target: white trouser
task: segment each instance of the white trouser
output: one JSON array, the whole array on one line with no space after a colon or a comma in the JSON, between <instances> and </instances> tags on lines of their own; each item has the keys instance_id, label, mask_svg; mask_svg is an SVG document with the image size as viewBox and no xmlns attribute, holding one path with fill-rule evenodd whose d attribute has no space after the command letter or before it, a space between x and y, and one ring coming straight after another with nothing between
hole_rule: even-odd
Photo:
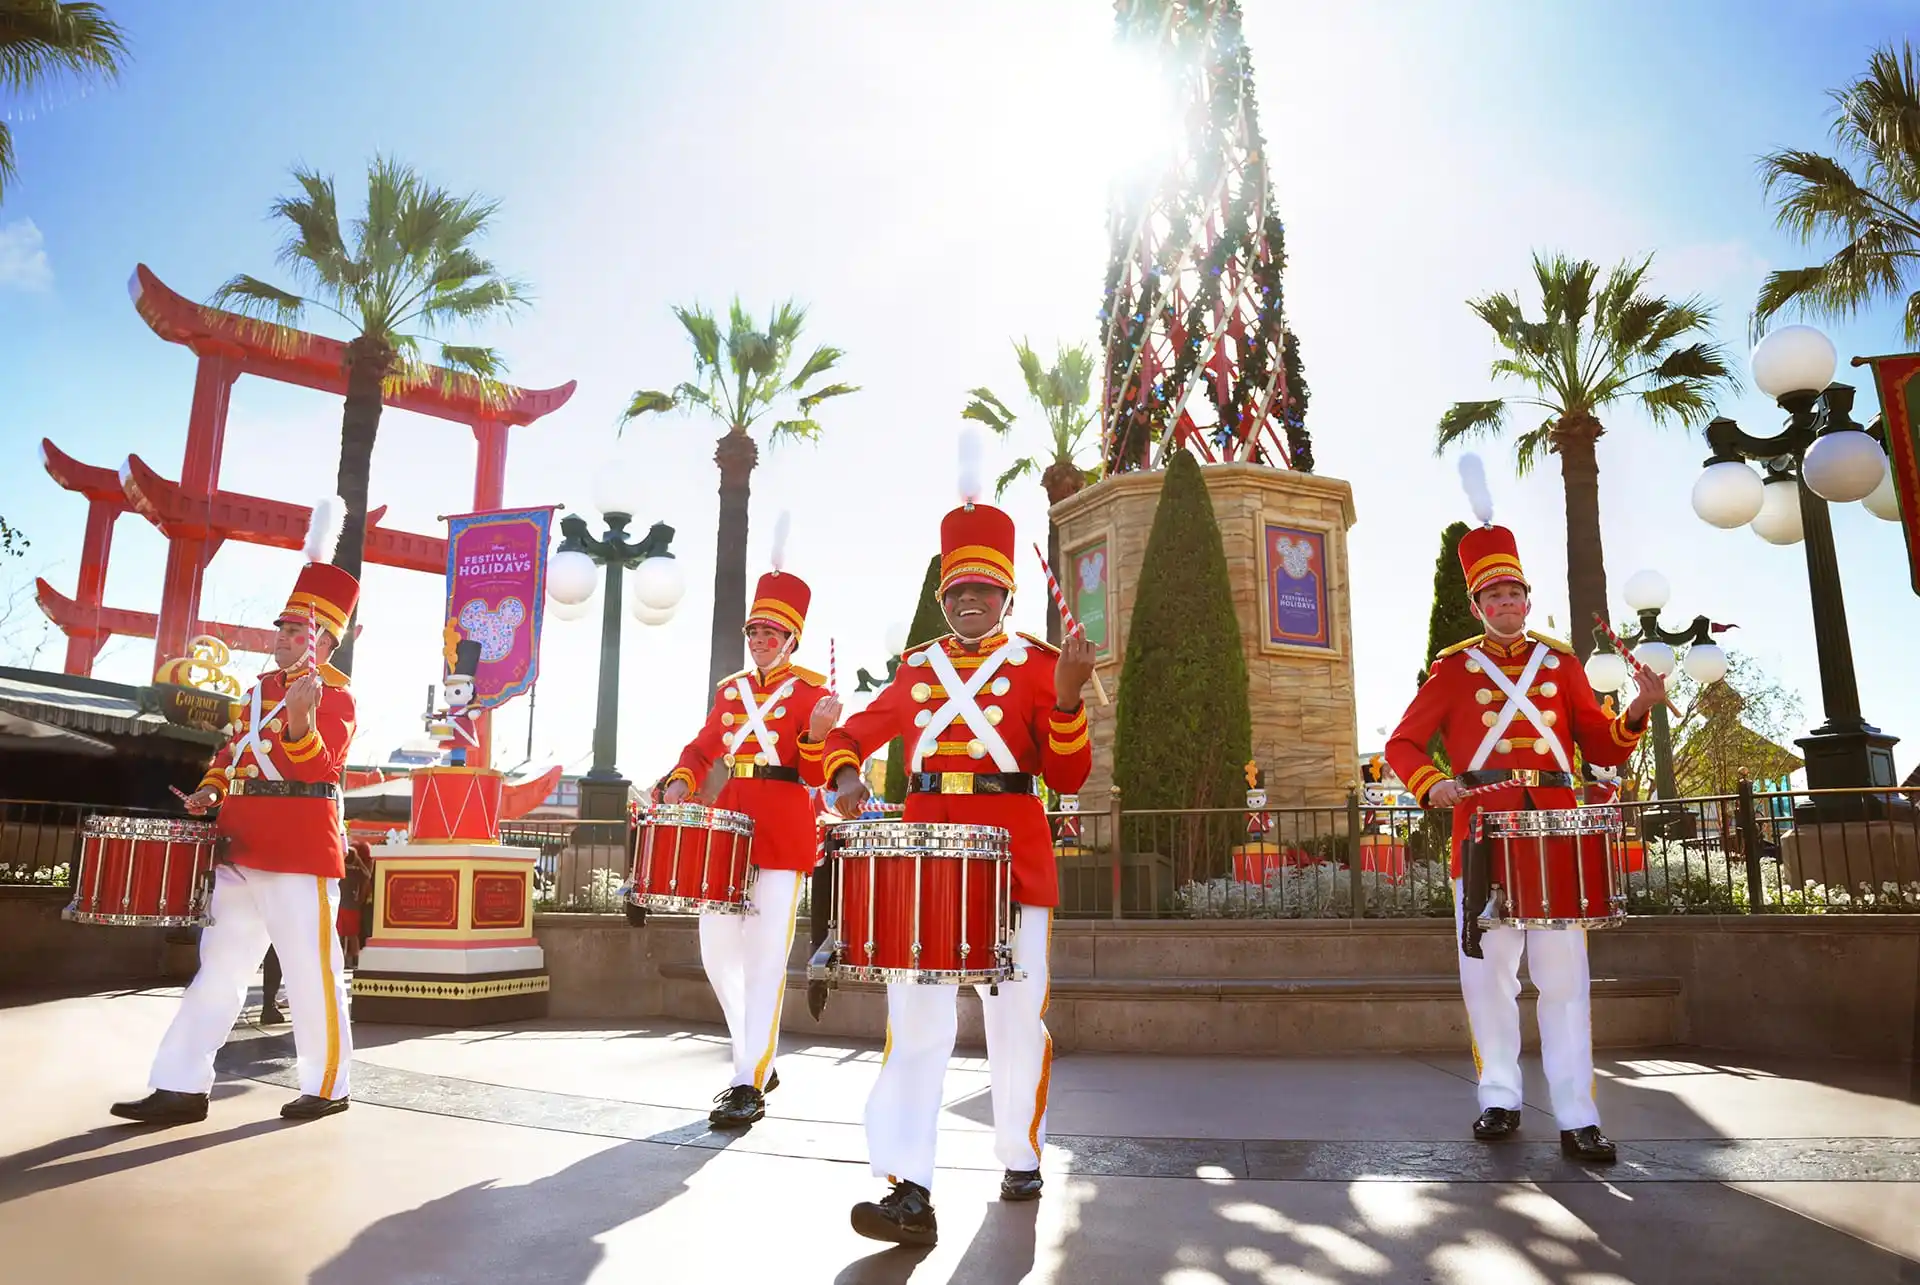
<instances>
[{"instance_id":1,"label":"white trouser","mask_svg":"<svg viewBox=\"0 0 1920 1285\"><path fill-rule=\"evenodd\" d=\"M733 1067L732 1084L764 1089L774 1064L789 960L802 877L795 871L758 869L748 893L748 914L702 914L699 919L699 939L702 963L722 1009L731 1040Z\"/></svg>"},{"instance_id":2,"label":"white trouser","mask_svg":"<svg viewBox=\"0 0 1920 1285\"><path fill-rule=\"evenodd\" d=\"M149 1082L154 1089L207 1094L214 1081L214 1059L245 1004L249 984L271 942L282 966L297 1051L300 1093L333 1099L349 1096L352 1048L347 993L335 928L339 902L338 881L325 877L218 865L209 910L213 922L201 931L198 969L156 1054Z\"/></svg>"},{"instance_id":3,"label":"white trouser","mask_svg":"<svg viewBox=\"0 0 1920 1285\"><path fill-rule=\"evenodd\" d=\"M1480 939L1484 958L1474 959L1459 952L1460 975L1478 1074L1479 1107L1519 1110L1524 1099L1520 1066L1519 965L1524 951L1530 976L1539 992L1537 1011L1543 1065L1558 1127L1568 1131L1600 1123L1594 1099L1589 969L1585 928L1547 929L1496 928L1487 930ZM1461 925L1461 881L1453 881L1457 951Z\"/></svg>"},{"instance_id":4,"label":"white trouser","mask_svg":"<svg viewBox=\"0 0 1920 1285\"><path fill-rule=\"evenodd\" d=\"M889 984L886 1056L865 1108L865 1123L873 1174L893 1180L909 1180L931 1190L944 1079L957 1034L957 986ZM1049 994L1050 908L1018 906L1013 945L1013 962L1027 973L1026 980L1000 984L997 995L978 985L987 1045L997 1160L1008 1170L1036 1170L1044 1143L1053 1044L1043 1021Z\"/></svg>"}]
</instances>

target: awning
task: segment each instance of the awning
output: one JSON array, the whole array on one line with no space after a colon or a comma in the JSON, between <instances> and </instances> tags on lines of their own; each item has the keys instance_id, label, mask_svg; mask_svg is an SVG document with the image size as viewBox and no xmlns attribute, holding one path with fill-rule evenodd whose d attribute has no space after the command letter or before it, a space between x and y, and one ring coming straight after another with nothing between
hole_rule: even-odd
<instances>
[{"instance_id":1,"label":"awning","mask_svg":"<svg viewBox=\"0 0 1920 1285\"><path fill-rule=\"evenodd\" d=\"M150 689L48 671L0 667L0 711L19 721L62 731L117 737L157 736L211 746L219 743L220 735L174 724L163 716Z\"/></svg>"}]
</instances>

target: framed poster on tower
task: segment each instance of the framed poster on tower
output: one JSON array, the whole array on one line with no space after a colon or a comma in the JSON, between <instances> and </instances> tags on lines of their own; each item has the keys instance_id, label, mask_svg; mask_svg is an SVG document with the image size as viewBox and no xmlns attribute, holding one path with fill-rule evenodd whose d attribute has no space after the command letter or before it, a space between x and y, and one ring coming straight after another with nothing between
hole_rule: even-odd
<instances>
[{"instance_id":1,"label":"framed poster on tower","mask_svg":"<svg viewBox=\"0 0 1920 1285\"><path fill-rule=\"evenodd\" d=\"M1112 654L1112 631L1110 627L1111 580L1110 538L1104 533L1096 539L1078 546L1064 557L1066 582L1063 587L1075 617L1096 649L1096 657L1104 660Z\"/></svg>"},{"instance_id":2,"label":"framed poster on tower","mask_svg":"<svg viewBox=\"0 0 1920 1285\"><path fill-rule=\"evenodd\" d=\"M1320 652L1336 651L1330 594L1328 546L1331 536L1327 530L1268 521L1263 524L1261 593L1264 623L1263 648L1269 650L1301 649Z\"/></svg>"}]
</instances>

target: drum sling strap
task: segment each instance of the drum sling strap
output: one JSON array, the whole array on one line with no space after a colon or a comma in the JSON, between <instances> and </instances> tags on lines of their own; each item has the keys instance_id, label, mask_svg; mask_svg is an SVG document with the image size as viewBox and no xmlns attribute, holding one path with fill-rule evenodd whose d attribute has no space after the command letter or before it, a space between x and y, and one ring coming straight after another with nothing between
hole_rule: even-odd
<instances>
[{"instance_id":1,"label":"drum sling strap","mask_svg":"<svg viewBox=\"0 0 1920 1285\"><path fill-rule=\"evenodd\" d=\"M1481 941L1485 931L1480 916L1492 896L1492 841L1484 834L1480 813L1476 811L1462 848L1462 917L1460 947L1463 955L1475 959L1484 959ZM1535 804L1529 789L1522 787L1521 810L1534 810Z\"/></svg>"}]
</instances>

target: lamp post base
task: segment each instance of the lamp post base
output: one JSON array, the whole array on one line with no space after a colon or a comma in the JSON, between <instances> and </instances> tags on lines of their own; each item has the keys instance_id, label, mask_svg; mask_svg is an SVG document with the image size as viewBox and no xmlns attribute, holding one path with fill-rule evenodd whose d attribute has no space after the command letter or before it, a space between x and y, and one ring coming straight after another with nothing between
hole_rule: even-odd
<instances>
[{"instance_id":1,"label":"lamp post base","mask_svg":"<svg viewBox=\"0 0 1920 1285\"><path fill-rule=\"evenodd\" d=\"M632 783L621 777L599 778L588 776L578 782L578 816L580 820L625 821Z\"/></svg>"},{"instance_id":2,"label":"lamp post base","mask_svg":"<svg viewBox=\"0 0 1920 1285\"><path fill-rule=\"evenodd\" d=\"M1890 788L1898 785L1891 750L1899 739L1862 722L1849 727L1838 727L1828 722L1795 742L1802 751L1809 790ZM1797 811L1817 812L1819 820L1849 820L1863 815L1869 799L1856 796L1817 796Z\"/></svg>"}]
</instances>

